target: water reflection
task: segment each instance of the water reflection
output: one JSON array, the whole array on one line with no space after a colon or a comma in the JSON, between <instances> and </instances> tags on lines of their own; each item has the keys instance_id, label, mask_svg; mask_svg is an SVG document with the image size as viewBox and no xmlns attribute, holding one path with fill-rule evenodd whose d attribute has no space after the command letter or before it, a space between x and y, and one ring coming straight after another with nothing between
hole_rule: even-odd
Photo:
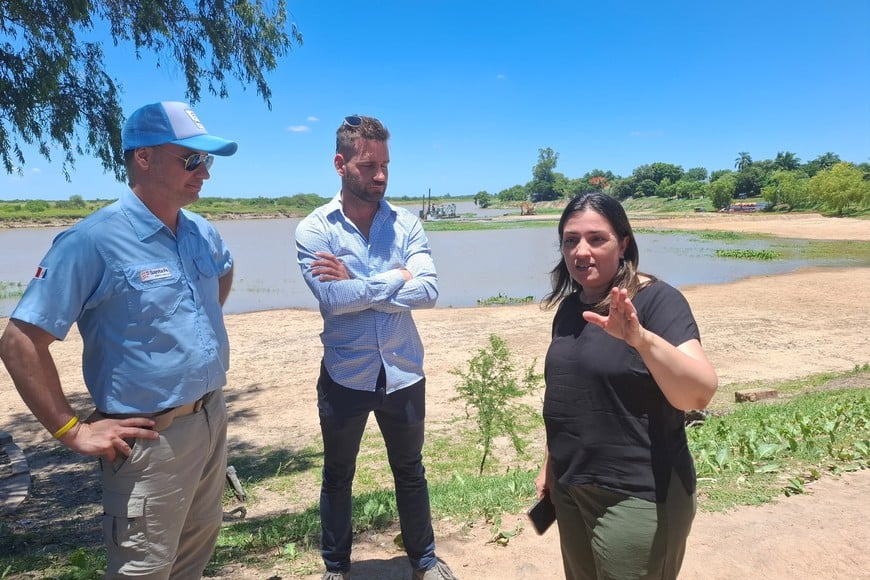
<instances>
[{"instance_id":1,"label":"water reflection","mask_svg":"<svg viewBox=\"0 0 870 580\"><path fill-rule=\"evenodd\" d=\"M478 300L503 294L510 297L532 296L538 302L549 289L549 272L559 259L555 227L549 228L428 233L439 276L440 290L439 307L474 307ZM296 264L294 234L299 218L217 222L236 259L234 287L225 309L231 313L286 308L316 309L317 305L303 281ZM640 233L638 237L641 269L677 286L723 283L750 276L785 273L807 265L845 265L831 260L789 260L757 261L716 258L714 250L727 247L761 249L771 246L768 240L739 241L707 240L695 234L668 234ZM63 228L28 228L24 229L0 229L0 282L28 282L52 240ZM8 316L17 301L13 298L0 300L0 316ZM793 244L807 243L796 239Z\"/></svg>"}]
</instances>

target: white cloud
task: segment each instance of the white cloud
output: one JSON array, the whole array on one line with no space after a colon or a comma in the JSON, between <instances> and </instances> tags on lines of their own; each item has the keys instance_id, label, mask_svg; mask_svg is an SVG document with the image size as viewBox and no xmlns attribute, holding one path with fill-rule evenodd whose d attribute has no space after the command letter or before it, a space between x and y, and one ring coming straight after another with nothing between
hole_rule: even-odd
<instances>
[{"instance_id":1,"label":"white cloud","mask_svg":"<svg viewBox=\"0 0 870 580\"><path fill-rule=\"evenodd\" d=\"M314 116L308 116L307 119L308 122L318 122L320 119L318 117Z\"/></svg>"},{"instance_id":2,"label":"white cloud","mask_svg":"<svg viewBox=\"0 0 870 580\"><path fill-rule=\"evenodd\" d=\"M31 173L35 173L37 174L42 172L41 168L35 167L31 169Z\"/></svg>"},{"instance_id":3,"label":"white cloud","mask_svg":"<svg viewBox=\"0 0 870 580\"><path fill-rule=\"evenodd\" d=\"M306 132L310 131L310 127L309 127L305 125L292 125L287 128L288 131L296 133Z\"/></svg>"}]
</instances>

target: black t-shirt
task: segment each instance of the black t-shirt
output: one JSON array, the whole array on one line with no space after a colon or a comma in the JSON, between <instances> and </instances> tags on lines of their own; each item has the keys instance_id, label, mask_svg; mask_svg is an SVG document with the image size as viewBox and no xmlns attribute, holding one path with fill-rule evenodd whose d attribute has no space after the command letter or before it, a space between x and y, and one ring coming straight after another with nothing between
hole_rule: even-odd
<instances>
[{"instance_id":1,"label":"black t-shirt","mask_svg":"<svg viewBox=\"0 0 870 580\"><path fill-rule=\"evenodd\" d=\"M551 463L556 480L565 485L589 484L650 501L664 501L672 472L676 472L689 494L695 490L694 464L687 445L683 412L670 405L635 349L583 319L582 312L592 307L580 301L578 292L561 302L553 322L553 336L545 360L546 389L543 410ZM700 335L688 303L679 291L662 281L655 281L638 293L633 300L641 325L676 346Z\"/></svg>"}]
</instances>

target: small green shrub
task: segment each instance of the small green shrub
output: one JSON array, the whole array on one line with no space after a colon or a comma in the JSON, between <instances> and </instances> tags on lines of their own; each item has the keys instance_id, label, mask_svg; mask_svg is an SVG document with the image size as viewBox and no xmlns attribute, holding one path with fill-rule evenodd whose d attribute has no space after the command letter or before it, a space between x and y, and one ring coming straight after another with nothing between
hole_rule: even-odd
<instances>
[{"instance_id":1,"label":"small green shrub","mask_svg":"<svg viewBox=\"0 0 870 580\"><path fill-rule=\"evenodd\" d=\"M476 411L475 417L479 431L479 442L484 450L478 472L482 474L491 449L493 439L500 435L508 435L517 453L524 453L526 443L521 434L535 410L515 400L533 392L541 385L542 375L534 372L534 361L525 371L521 379L516 376L516 370L510 359L510 352L504 340L493 333L489 338L489 348L482 348L469 360L467 372L457 368L449 371L463 380L456 388L459 395L452 400L464 399L467 413L471 407Z\"/></svg>"},{"instance_id":2,"label":"small green shrub","mask_svg":"<svg viewBox=\"0 0 870 580\"><path fill-rule=\"evenodd\" d=\"M42 200L30 200L26 202L24 207L26 211L36 213L40 213L44 212L49 209L49 202Z\"/></svg>"}]
</instances>

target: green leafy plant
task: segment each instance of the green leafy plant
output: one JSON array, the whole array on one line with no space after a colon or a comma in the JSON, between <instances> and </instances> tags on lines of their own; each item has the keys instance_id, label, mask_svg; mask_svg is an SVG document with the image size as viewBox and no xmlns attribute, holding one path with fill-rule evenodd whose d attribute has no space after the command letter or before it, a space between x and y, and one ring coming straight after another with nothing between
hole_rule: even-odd
<instances>
[{"instance_id":1,"label":"green leafy plant","mask_svg":"<svg viewBox=\"0 0 870 580\"><path fill-rule=\"evenodd\" d=\"M73 568L70 572L60 577L64 580L97 580L104 577L104 567L105 563L102 557L98 556L94 552L79 548L70 555L69 564Z\"/></svg>"},{"instance_id":2,"label":"green leafy plant","mask_svg":"<svg viewBox=\"0 0 870 580\"><path fill-rule=\"evenodd\" d=\"M493 439L500 435L508 435L517 453L524 452L526 442L521 438L521 433L534 412L530 406L515 400L531 393L541 385L542 375L534 372L534 361L519 378L511 358L511 354L504 340L493 333L489 338L488 348L482 348L469 360L467 372L457 368L449 371L463 380L457 387L459 396L453 399L465 400L466 412L470 418L470 409L474 409L479 433L479 442L483 449L479 470L481 475L492 448Z\"/></svg>"},{"instance_id":3,"label":"green leafy plant","mask_svg":"<svg viewBox=\"0 0 870 580\"><path fill-rule=\"evenodd\" d=\"M397 512L394 502L387 497L375 495L371 497L363 504L361 516L358 520L363 529L377 528L383 526L393 518Z\"/></svg>"},{"instance_id":4,"label":"green leafy plant","mask_svg":"<svg viewBox=\"0 0 870 580\"><path fill-rule=\"evenodd\" d=\"M521 528L519 525L513 530L506 530L502 528L502 518L499 514L494 520L492 525L490 528L490 539L488 543L493 543L503 547L507 546L512 538L521 532Z\"/></svg>"},{"instance_id":5,"label":"green leafy plant","mask_svg":"<svg viewBox=\"0 0 870 580\"><path fill-rule=\"evenodd\" d=\"M715 252L716 256L722 258L730 258L768 261L776 259L781 256L778 252L771 250L732 249L717 249Z\"/></svg>"},{"instance_id":6,"label":"green leafy plant","mask_svg":"<svg viewBox=\"0 0 870 580\"><path fill-rule=\"evenodd\" d=\"M793 477L788 479L788 483L784 489L785 496L800 495L805 494L804 480L800 477Z\"/></svg>"},{"instance_id":7,"label":"green leafy plant","mask_svg":"<svg viewBox=\"0 0 870 580\"><path fill-rule=\"evenodd\" d=\"M516 297L510 297L500 292L498 295L483 299L478 299L477 304L482 306L493 305L504 305L530 303L534 301L534 296Z\"/></svg>"},{"instance_id":8,"label":"green leafy plant","mask_svg":"<svg viewBox=\"0 0 870 580\"><path fill-rule=\"evenodd\" d=\"M870 397L866 389L848 389L832 393L812 393L782 404L741 407L730 413L710 419L687 432L699 479L699 489L717 502L731 503L735 490L749 490L762 500L779 491L791 496L803 493L805 483L818 479L824 471L865 469L870 467L868 458L870 427Z\"/></svg>"}]
</instances>

